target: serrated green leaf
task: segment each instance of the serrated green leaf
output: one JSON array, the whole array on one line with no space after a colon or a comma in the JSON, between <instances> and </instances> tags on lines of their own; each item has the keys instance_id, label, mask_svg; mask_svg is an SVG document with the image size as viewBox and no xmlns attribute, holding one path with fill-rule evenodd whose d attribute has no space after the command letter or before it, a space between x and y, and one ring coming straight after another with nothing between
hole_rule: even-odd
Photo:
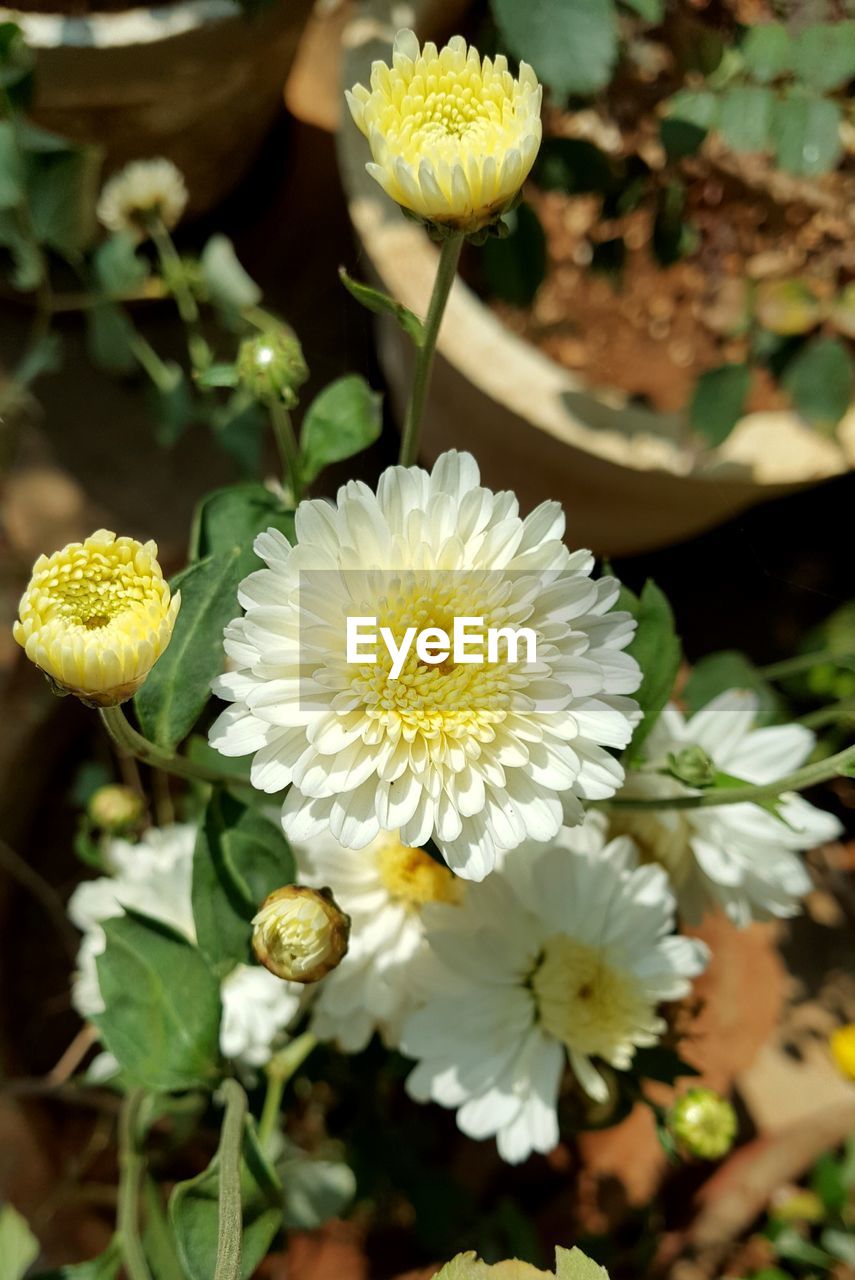
<instances>
[{"instance_id":1,"label":"serrated green leaf","mask_svg":"<svg viewBox=\"0 0 855 1280\"><path fill-rule=\"evenodd\" d=\"M745 152L762 152L769 146L771 124L775 106L775 98L771 90L760 86L733 86L722 92L719 109L717 127L723 138L733 150Z\"/></svg>"},{"instance_id":2,"label":"serrated green leaf","mask_svg":"<svg viewBox=\"0 0 855 1280\"><path fill-rule=\"evenodd\" d=\"M246 271L238 259L232 241L223 234L219 233L212 236L206 244L200 257L202 276L211 301L223 308L238 311L244 308L257 305L262 300L262 290Z\"/></svg>"},{"instance_id":3,"label":"serrated green leaf","mask_svg":"<svg viewBox=\"0 0 855 1280\"><path fill-rule=\"evenodd\" d=\"M689 417L692 427L702 434L710 447L717 447L725 441L742 415L750 386L751 370L747 364L727 364L700 375L696 385L689 411Z\"/></svg>"},{"instance_id":4,"label":"serrated green leaf","mask_svg":"<svg viewBox=\"0 0 855 1280\"><path fill-rule=\"evenodd\" d=\"M814 24L801 29L792 45L792 67L797 76L815 89L826 92L841 88L855 77L855 20L844 20L838 22Z\"/></svg>"},{"instance_id":5,"label":"serrated green leaf","mask_svg":"<svg viewBox=\"0 0 855 1280\"><path fill-rule=\"evenodd\" d=\"M509 234L503 237L489 237L482 246L481 259L488 287L493 296L520 307L528 306L533 300L546 274L547 260L546 237L537 214L529 205L523 203L503 217Z\"/></svg>"},{"instance_id":6,"label":"serrated green leaf","mask_svg":"<svg viewBox=\"0 0 855 1280\"><path fill-rule=\"evenodd\" d=\"M611 0L528 0L524 5L517 0L490 0L493 16L505 43L514 56L530 63L539 77L560 100L572 95L592 95L607 85L618 56L617 13Z\"/></svg>"},{"instance_id":7,"label":"serrated green leaf","mask_svg":"<svg viewBox=\"0 0 855 1280\"><path fill-rule=\"evenodd\" d=\"M97 959L98 980L106 1009L95 1017L104 1044L130 1078L153 1090L173 1091L210 1086L217 1078L219 1063L219 1028L221 1013L219 982L197 947L168 928L133 912L103 923L107 947Z\"/></svg>"},{"instance_id":8,"label":"serrated green leaf","mask_svg":"<svg viewBox=\"0 0 855 1280\"><path fill-rule=\"evenodd\" d=\"M751 27L741 45L741 50L745 63L746 69L753 79L761 83L766 83L774 80L790 70L793 55L792 42L786 27L779 23L771 22Z\"/></svg>"},{"instance_id":9,"label":"serrated green leaf","mask_svg":"<svg viewBox=\"0 0 855 1280\"><path fill-rule=\"evenodd\" d=\"M782 381L798 412L808 423L824 433L831 434L848 409L852 399L853 372L851 359L844 345L836 339L816 338L807 344L787 366Z\"/></svg>"},{"instance_id":10,"label":"serrated green leaf","mask_svg":"<svg viewBox=\"0 0 855 1280\"><path fill-rule=\"evenodd\" d=\"M136 253L136 241L128 233L120 232L109 237L96 248L92 258L93 267L98 283L107 294L123 294L135 290L147 280L150 274L150 270L146 262Z\"/></svg>"},{"instance_id":11,"label":"serrated green leaf","mask_svg":"<svg viewBox=\"0 0 855 1280\"><path fill-rule=\"evenodd\" d=\"M755 316L760 325L771 332L782 336L793 336L806 333L818 325L822 317L823 308L820 299L808 285L799 279L761 282L757 287L754 303Z\"/></svg>"},{"instance_id":12,"label":"serrated green leaf","mask_svg":"<svg viewBox=\"0 0 855 1280\"><path fill-rule=\"evenodd\" d=\"M812 177L829 171L837 165L842 154L840 131L842 116L838 104L828 99L807 97L794 93L776 102L770 129L770 137L776 153L777 165L794 175Z\"/></svg>"},{"instance_id":13,"label":"serrated green leaf","mask_svg":"<svg viewBox=\"0 0 855 1280\"><path fill-rule=\"evenodd\" d=\"M300 436L300 467L305 485L310 484L325 467L361 452L379 437L382 424L382 396L372 390L362 376L353 374L338 379L325 388L310 404L303 421Z\"/></svg>"},{"instance_id":14,"label":"serrated green leaf","mask_svg":"<svg viewBox=\"0 0 855 1280\"><path fill-rule=\"evenodd\" d=\"M672 693L682 654L681 642L675 631L673 614L668 600L652 580L648 579L639 598L627 589L622 587L619 608L628 609L637 620L637 631L628 651L638 662L643 674L640 690L634 695L643 713L643 719L636 729L632 741L625 754L627 763L632 763L640 757L642 747Z\"/></svg>"},{"instance_id":15,"label":"serrated green leaf","mask_svg":"<svg viewBox=\"0 0 855 1280\"><path fill-rule=\"evenodd\" d=\"M702 657L693 667L682 693L689 716L693 715L720 694L730 689L749 689L758 696L757 724L763 726L781 722L786 716L786 705L780 696L745 655L738 651L728 650Z\"/></svg>"},{"instance_id":16,"label":"serrated green leaf","mask_svg":"<svg viewBox=\"0 0 855 1280\"><path fill-rule=\"evenodd\" d=\"M193 1179L177 1184L169 1200L169 1216L182 1264L189 1280L210 1280L215 1272L217 1257L219 1174L219 1152L205 1170ZM282 1223L282 1189L277 1177L260 1148L252 1121L246 1121L241 1169L241 1197L243 1208L243 1228L240 1271L241 1280L248 1280L266 1254Z\"/></svg>"},{"instance_id":17,"label":"serrated green leaf","mask_svg":"<svg viewBox=\"0 0 855 1280\"><path fill-rule=\"evenodd\" d=\"M251 921L263 900L276 889L294 882L296 872L293 855L279 824L223 792L215 792L209 802L197 836L193 862L192 899L198 945L216 971L225 976L237 963L251 963Z\"/></svg>"},{"instance_id":18,"label":"serrated green leaf","mask_svg":"<svg viewBox=\"0 0 855 1280\"><path fill-rule=\"evenodd\" d=\"M39 1243L25 1220L9 1202L0 1209L0 1262L3 1268L3 1280L21 1280L40 1253Z\"/></svg>"},{"instance_id":19,"label":"serrated green leaf","mask_svg":"<svg viewBox=\"0 0 855 1280\"><path fill-rule=\"evenodd\" d=\"M339 267L339 278L350 294L362 305L375 314L388 314L393 316L418 349L424 345L425 335L423 323L411 310L397 302L387 294L352 278L344 267Z\"/></svg>"}]
</instances>

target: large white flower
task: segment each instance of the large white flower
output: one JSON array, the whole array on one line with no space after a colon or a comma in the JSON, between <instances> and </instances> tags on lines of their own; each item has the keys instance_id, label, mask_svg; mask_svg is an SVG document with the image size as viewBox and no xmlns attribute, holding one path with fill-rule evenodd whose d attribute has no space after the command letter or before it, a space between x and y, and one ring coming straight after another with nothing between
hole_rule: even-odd
<instances>
[{"instance_id":1,"label":"large white flower","mask_svg":"<svg viewBox=\"0 0 855 1280\"><path fill-rule=\"evenodd\" d=\"M452 451L441 456L431 472L393 466L382 475L376 495L360 481L339 490L336 504L306 500L296 510L296 546L274 529L259 536L254 547L267 566L242 582L238 598L247 614L226 627L225 647L234 669L215 682L215 692L232 703L211 730L211 743L226 756L253 754L252 783L270 793L291 786L282 811L285 831L297 843L328 829L348 848L364 848L383 830L400 831L402 842L417 848L433 837L451 867L467 878L480 879L494 867L498 854L530 838L546 842L562 824L562 797L569 823L582 821L582 799L611 796L624 777L621 767L606 749L626 746L639 713L631 697L641 678L636 662L624 651L635 624L627 613L611 612L619 590L614 579L590 580L593 558L588 551L569 552L563 544L564 516L558 503L546 502L523 520L514 494L484 489L473 457ZM412 649L398 679L384 645L377 648L376 659L354 665L346 660L346 618L375 616L400 644L408 627L452 629L455 618L483 618L483 628L526 627L537 633L537 662L528 663L525 644L515 658L500 649L501 661L424 663Z\"/></svg>"},{"instance_id":2,"label":"large white flower","mask_svg":"<svg viewBox=\"0 0 855 1280\"><path fill-rule=\"evenodd\" d=\"M424 948L423 908L433 902L454 904L462 899L464 884L422 850L404 846L395 833L383 833L362 850L350 852L328 833L315 838L296 851L302 883L331 888L336 901L351 918L350 949L338 967L319 984L312 1008L312 1030L321 1039L335 1041L344 1052L360 1052L377 1029L389 1046L396 1045L403 1017L415 1007L417 997L412 977L412 961Z\"/></svg>"},{"instance_id":3,"label":"large white flower","mask_svg":"<svg viewBox=\"0 0 855 1280\"><path fill-rule=\"evenodd\" d=\"M514 1164L535 1151L548 1153L558 1142L557 1101L567 1062L582 1088L594 1100L606 1100L608 1089L595 1061L629 1070L637 1047L655 1044L666 1026L657 1006L687 994L691 978L703 969L708 954L703 943L673 935L674 903L664 871L658 866L638 866L634 843L625 836L605 845L601 815L590 815L582 829L564 829L552 846L526 846L508 855L500 869L481 884L469 887L464 903L454 909L438 906L425 913L429 951L420 980L427 1002L404 1023L401 1051L419 1060L407 1083L411 1096L456 1109L459 1128L474 1139L497 1135L499 1154Z\"/></svg>"},{"instance_id":4,"label":"large white flower","mask_svg":"<svg viewBox=\"0 0 855 1280\"><path fill-rule=\"evenodd\" d=\"M668 870L683 919L696 924L706 911L721 907L736 924L794 915L812 883L797 853L838 837L842 829L837 819L792 792L781 799L779 815L749 803L648 813L616 810L611 816L612 830L632 834L646 856L659 862ZM691 746L700 747L720 771L754 784L768 783L784 777L801 766L811 752L816 738L806 727L793 724L756 728L757 698L751 691L731 690L716 697L687 721L674 705L667 706L644 745L644 764L628 776L620 798L650 798L693 794L692 788L660 772L668 766L668 757Z\"/></svg>"},{"instance_id":5,"label":"large white flower","mask_svg":"<svg viewBox=\"0 0 855 1280\"><path fill-rule=\"evenodd\" d=\"M122 914L126 906L172 926L191 940L196 939L191 898L193 853L197 828L190 823L148 830L136 844L117 838L106 845L105 860L112 874L78 885L67 904L70 918L83 933L72 992L73 1004L82 1017L91 1018L104 1010L96 963L107 942L101 923ZM263 1066L269 1059L276 1041L296 1018L302 1006L302 987L280 980L260 966L239 965L222 981L221 992L223 1011L219 1044L224 1055L251 1067Z\"/></svg>"}]
</instances>

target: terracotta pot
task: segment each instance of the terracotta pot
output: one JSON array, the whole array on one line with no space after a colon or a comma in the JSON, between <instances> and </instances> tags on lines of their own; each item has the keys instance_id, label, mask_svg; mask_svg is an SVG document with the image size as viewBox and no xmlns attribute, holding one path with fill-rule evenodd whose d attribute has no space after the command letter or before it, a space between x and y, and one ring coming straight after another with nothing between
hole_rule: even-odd
<instances>
[{"instance_id":1,"label":"terracotta pot","mask_svg":"<svg viewBox=\"0 0 855 1280\"><path fill-rule=\"evenodd\" d=\"M37 57L35 117L42 125L77 141L96 142L105 148L108 172L134 158L165 155L184 171L191 195L189 212L196 215L216 205L237 183L253 161L282 100L282 91L312 0L276 0L248 19L234 0L181 0L177 3L77 18L51 12L18 14L13 8L0 7L0 20L17 20Z\"/></svg>"},{"instance_id":2,"label":"terracotta pot","mask_svg":"<svg viewBox=\"0 0 855 1280\"><path fill-rule=\"evenodd\" d=\"M526 509L548 497L561 500L567 511L569 541L607 555L640 552L686 539L752 505L847 471L855 461L855 408L840 426L840 443L818 435L789 412L754 413L742 419L724 446L699 458L683 439L680 418L639 409L618 390L590 385L505 328L491 310L458 279L452 293L439 344L439 353L424 422L420 456L429 463L447 447L470 449L478 459L487 485L514 488ZM363 263L382 287L421 316L426 312L436 268L437 251L417 223L406 220L365 171L368 145L345 111L339 131L340 166L353 224L366 253ZM388 57L393 32L386 2L358 4L343 37L342 87L369 80L371 60ZM396 414L401 417L412 365L411 346L393 319L378 320L379 352ZM418 0L412 7L422 37L447 34L448 5Z\"/></svg>"}]
</instances>

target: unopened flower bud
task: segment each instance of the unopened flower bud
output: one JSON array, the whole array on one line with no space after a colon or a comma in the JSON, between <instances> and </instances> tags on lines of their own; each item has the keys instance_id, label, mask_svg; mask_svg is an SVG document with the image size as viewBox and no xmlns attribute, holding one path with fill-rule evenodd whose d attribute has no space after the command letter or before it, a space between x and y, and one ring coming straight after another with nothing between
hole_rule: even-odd
<instances>
[{"instance_id":1,"label":"unopened flower bud","mask_svg":"<svg viewBox=\"0 0 855 1280\"><path fill-rule=\"evenodd\" d=\"M145 813L145 804L141 795L130 787L117 784L110 784L98 788L91 796L87 808L88 817L94 826L111 834L119 834L131 830L139 825Z\"/></svg>"},{"instance_id":2,"label":"unopened flower bud","mask_svg":"<svg viewBox=\"0 0 855 1280\"><path fill-rule=\"evenodd\" d=\"M668 756L668 770L671 775L688 786L700 789L714 785L716 774L715 765L705 750L698 746L692 745Z\"/></svg>"},{"instance_id":3,"label":"unopened flower bud","mask_svg":"<svg viewBox=\"0 0 855 1280\"><path fill-rule=\"evenodd\" d=\"M280 978L304 984L317 982L338 965L347 953L351 919L338 908L329 889L314 889L303 886L291 885L275 891L265 900L253 921L253 950L259 962Z\"/></svg>"},{"instance_id":4,"label":"unopened flower bud","mask_svg":"<svg viewBox=\"0 0 855 1280\"><path fill-rule=\"evenodd\" d=\"M715 1091L705 1087L696 1087L690 1089L673 1104L668 1117L668 1126L680 1150L688 1155L707 1160L720 1160L732 1147L738 1128L736 1113L731 1103Z\"/></svg>"},{"instance_id":5,"label":"unopened flower bud","mask_svg":"<svg viewBox=\"0 0 855 1280\"><path fill-rule=\"evenodd\" d=\"M297 392L309 376L299 339L285 326L243 340L240 346L236 363L239 384L256 399L264 403L281 402L287 408L293 408L298 402Z\"/></svg>"},{"instance_id":6,"label":"unopened flower bud","mask_svg":"<svg viewBox=\"0 0 855 1280\"><path fill-rule=\"evenodd\" d=\"M829 1045L834 1062L841 1074L851 1080L855 1081L855 1022L838 1028L832 1034L829 1040Z\"/></svg>"}]
</instances>

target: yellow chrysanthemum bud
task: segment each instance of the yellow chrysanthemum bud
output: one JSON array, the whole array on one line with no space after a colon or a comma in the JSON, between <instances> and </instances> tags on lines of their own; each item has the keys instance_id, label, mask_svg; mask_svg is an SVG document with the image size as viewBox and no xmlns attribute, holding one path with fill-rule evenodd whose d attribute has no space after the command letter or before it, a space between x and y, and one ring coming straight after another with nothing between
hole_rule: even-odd
<instances>
[{"instance_id":1,"label":"yellow chrysanthemum bud","mask_svg":"<svg viewBox=\"0 0 855 1280\"><path fill-rule=\"evenodd\" d=\"M670 753L668 757L669 772L676 778L687 785L700 789L711 786L715 782L716 774L715 765L706 751L699 746L691 745L675 753Z\"/></svg>"},{"instance_id":2,"label":"yellow chrysanthemum bud","mask_svg":"<svg viewBox=\"0 0 855 1280\"><path fill-rule=\"evenodd\" d=\"M358 84L346 96L354 120L368 140L373 159L366 167L391 198L408 211L436 225L472 234L494 222L513 204L535 160L542 136L540 113L542 90L530 65L521 62L518 80L511 75L505 56L483 59L457 35L440 52L432 42L421 48L413 31L400 31L395 39L391 67L380 61L373 63L369 88Z\"/></svg>"},{"instance_id":3,"label":"yellow chrysanthemum bud","mask_svg":"<svg viewBox=\"0 0 855 1280\"><path fill-rule=\"evenodd\" d=\"M89 705L104 707L116 706L131 697L169 644L180 603L180 592L173 597L158 563L155 542L142 543L101 529L81 543L72 543L50 556L40 556L19 606L19 616L12 633L31 661L42 670L59 694L73 693Z\"/></svg>"},{"instance_id":4,"label":"yellow chrysanthemum bud","mask_svg":"<svg viewBox=\"0 0 855 1280\"><path fill-rule=\"evenodd\" d=\"M735 1110L729 1101L713 1090L705 1087L696 1087L690 1089L673 1104L668 1119L668 1126L679 1148L688 1155L707 1160L718 1160L728 1153L736 1136L738 1124Z\"/></svg>"},{"instance_id":5,"label":"yellow chrysanthemum bud","mask_svg":"<svg viewBox=\"0 0 855 1280\"><path fill-rule=\"evenodd\" d=\"M281 401L288 409L297 405L297 391L307 380L309 373L299 340L290 330L283 328L244 339L240 346L236 363L236 369L240 385L261 402Z\"/></svg>"},{"instance_id":6,"label":"yellow chrysanthemum bud","mask_svg":"<svg viewBox=\"0 0 855 1280\"><path fill-rule=\"evenodd\" d=\"M459 1254L442 1268L435 1280L609 1280L607 1271L577 1248L569 1250L558 1248L556 1252L556 1262L555 1271L546 1272L528 1263L515 1259L489 1264L482 1261L473 1253Z\"/></svg>"},{"instance_id":7,"label":"yellow chrysanthemum bud","mask_svg":"<svg viewBox=\"0 0 855 1280\"><path fill-rule=\"evenodd\" d=\"M131 830L140 824L145 814L145 803L142 796L138 792L127 786L116 784L110 784L98 788L90 797L87 807L87 812L90 822L96 827L111 834L119 834Z\"/></svg>"},{"instance_id":8,"label":"yellow chrysanthemum bud","mask_svg":"<svg viewBox=\"0 0 855 1280\"><path fill-rule=\"evenodd\" d=\"M254 918L253 949L259 962L280 978L306 984L317 982L338 965L347 953L351 919L338 908L329 889L318 890L292 884L275 891L267 898Z\"/></svg>"},{"instance_id":9,"label":"yellow chrysanthemum bud","mask_svg":"<svg viewBox=\"0 0 855 1280\"><path fill-rule=\"evenodd\" d=\"M840 1073L851 1080L855 1081L855 1023L840 1027L833 1032L829 1040L829 1045L833 1059Z\"/></svg>"}]
</instances>

